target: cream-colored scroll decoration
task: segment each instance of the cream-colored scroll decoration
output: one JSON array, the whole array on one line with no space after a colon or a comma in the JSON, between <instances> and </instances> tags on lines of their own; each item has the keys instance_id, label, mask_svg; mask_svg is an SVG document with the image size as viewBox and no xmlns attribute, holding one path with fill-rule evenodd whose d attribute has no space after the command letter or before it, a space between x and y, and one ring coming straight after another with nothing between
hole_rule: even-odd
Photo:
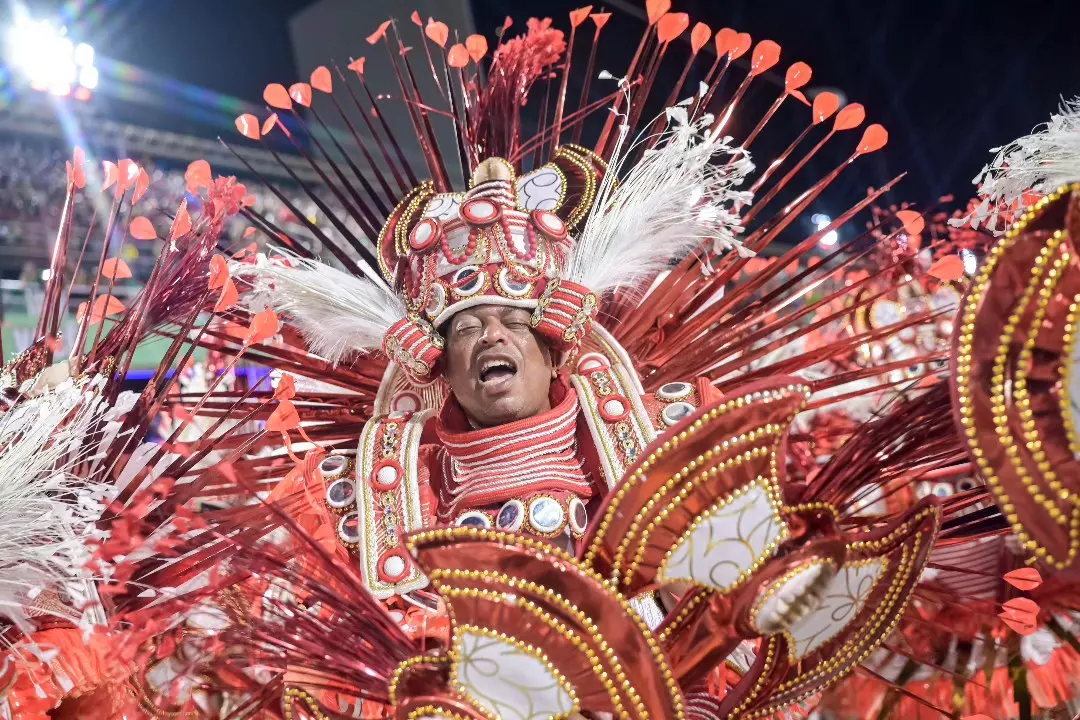
<instances>
[{"instance_id":1,"label":"cream-colored scroll decoration","mask_svg":"<svg viewBox=\"0 0 1080 720\"><path fill-rule=\"evenodd\" d=\"M798 660L812 653L838 634L857 616L888 564L885 558L845 564L830 584L823 597L821 605L801 619L791 625L784 633L788 640L792 661Z\"/></svg>"},{"instance_id":2,"label":"cream-colored scroll decoration","mask_svg":"<svg viewBox=\"0 0 1080 720\"><path fill-rule=\"evenodd\" d=\"M739 585L769 557L775 552L777 546L787 535L788 530L775 505L764 480L760 479L719 500L710 510L699 517L690 531L673 549L660 567L660 577L666 581L687 580L724 592L729 592Z\"/></svg>"},{"instance_id":3,"label":"cream-colored scroll decoration","mask_svg":"<svg viewBox=\"0 0 1080 720\"><path fill-rule=\"evenodd\" d=\"M500 635L475 628L464 627L456 629L454 682L458 689L476 705L502 720L561 720L577 709L573 691L564 678L556 674L547 658L538 650Z\"/></svg>"}]
</instances>

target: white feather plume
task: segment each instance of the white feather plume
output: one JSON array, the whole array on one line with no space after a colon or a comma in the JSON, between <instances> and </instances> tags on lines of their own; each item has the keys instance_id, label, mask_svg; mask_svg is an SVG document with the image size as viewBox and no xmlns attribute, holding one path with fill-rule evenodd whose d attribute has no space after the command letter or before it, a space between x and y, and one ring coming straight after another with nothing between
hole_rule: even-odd
<instances>
[{"instance_id":1,"label":"white feather plume","mask_svg":"<svg viewBox=\"0 0 1080 720\"><path fill-rule=\"evenodd\" d=\"M286 315L309 342L312 352L334 363L355 351L371 351L379 349L388 329L407 315L403 301L378 277L357 277L317 261L304 259L279 252L277 258L260 257L256 265L236 264L234 271L254 284L254 293L246 300L249 309L260 310L267 304L276 312Z\"/></svg>"},{"instance_id":2,"label":"white feather plume","mask_svg":"<svg viewBox=\"0 0 1080 720\"><path fill-rule=\"evenodd\" d=\"M102 448L99 439L90 432L111 409L99 396L100 378L78 382L69 379L31 399L21 400L0 417L0 614L25 630L27 613L34 611L35 600L42 592L66 593L72 600L69 620L79 622L81 609L91 598L92 588L82 568L90 558L87 540L105 537L95 526L110 498L111 487L91 484L70 471L78 464L89 460Z\"/></svg>"},{"instance_id":3,"label":"white feather plume","mask_svg":"<svg viewBox=\"0 0 1080 720\"><path fill-rule=\"evenodd\" d=\"M737 189L753 167L745 150L731 144L731 139L706 132L713 119L709 114L690 124L685 102L666 110L667 126L655 147L646 151L638 163L626 169L627 159L646 138L641 138L626 148L626 122L620 127L620 136L607 173L599 190L595 206L569 258L563 277L601 293L616 287L634 288L652 279L675 259L681 259L711 240L714 253L734 249L743 254L752 254L736 239L742 229L737 208L750 202L753 195Z\"/></svg>"},{"instance_id":4,"label":"white feather plume","mask_svg":"<svg viewBox=\"0 0 1080 720\"><path fill-rule=\"evenodd\" d=\"M1080 180L1080 97L1063 103L1059 113L1054 114L1042 130L1020 138L1005 146L991 149L996 155L973 180L983 201L967 216L949 221L955 226L971 225L976 228L982 223L991 232L1003 232L1005 228L999 226L999 213L1014 206L1028 192L1047 193L1064 184Z\"/></svg>"}]
</instances>

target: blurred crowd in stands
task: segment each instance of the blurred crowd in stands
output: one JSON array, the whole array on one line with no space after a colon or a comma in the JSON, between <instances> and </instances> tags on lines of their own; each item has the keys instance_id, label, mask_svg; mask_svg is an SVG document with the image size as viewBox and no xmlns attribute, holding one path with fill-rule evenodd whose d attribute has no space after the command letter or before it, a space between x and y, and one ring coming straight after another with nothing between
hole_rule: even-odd
<instances>
[{"instance_id":1,"label":"blurred crowd in stands","mask_svg":"<svg viewBox=\"0 0 1080 720\"><path fill-rule=\"evenodd\" d=\"M70 156L70 150L53 140L21 137L0 137L0 278L40 282L40 271L48 265L50 248L60 220L66 188L65 162ZM165 228L185 194L184 167L155 162L154 158L132 157L152 177L149 189L137 206L137 213L148 217L157 225ZM74 215L75 237L82 237L94 213L94 204L99 203L95 230L91 237L89 251L99 251L104 238L101 224L107 216L111 196L94 191L100 182L100 160L118 160L111 156L87 163L88 181L87 189L76 206ZM256 201L255 210L271 218L282 229L294 228L298 223L296 216L267 187L240 177ZM136 279L148 276L157 248L133 245L124 253ZM299 187L279 186L294 205L310 218L319 221L318 210ZM232 240L240 240L249 224L240 217L226 230ZM189 205L197 205L197 199L188 196Z\"/></svg>"}]
</instances>

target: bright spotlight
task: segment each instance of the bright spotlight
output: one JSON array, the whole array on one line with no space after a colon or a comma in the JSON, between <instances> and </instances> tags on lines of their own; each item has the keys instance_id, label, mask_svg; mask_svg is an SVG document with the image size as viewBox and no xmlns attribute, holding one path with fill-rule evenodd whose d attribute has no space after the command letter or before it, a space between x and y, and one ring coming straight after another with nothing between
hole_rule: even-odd
<instances>
[{"instance_id":1,"label":"bright spotlight","mask_svg":"<svg viewBox=\"0 0 1080 720\"><path fill-rule=\"evenodd\" d=\"M73 87L80 86L90 90L94 89L99 81L98 72L94 64L94 50L89 44L80 43L76 46L66 34L66 30L46 20L35 20L21 6L16 6L13 24L7 32L10 64L25 76L31 87L36 90L62 96L71 94Z\"/></svg>"},{"instance_id":2,"label":"bright spotlight","mask_svg":"<svg viewBox=\"0 0 1080 720\"><path fill-rule=\"evenodd\" d=\"M79 77L79 84L83 87L92 90L96 88L99 80L99 74L97 68L90 66L92 67L84 67L80 70Z\"/></svg>"},{"instance_id":3,"label":"bright spotlight","mask_svg":"<svg viewBox=\"0 0 1080 720\"><path fill-rule=\"evenodd\" d=\"M73 59L77 66L84 68L88 68L94 66L94 48L86 43L81 43L74 47L74 52Z\"/></svg>"},{"instance_id":4,"label":"bright spotlight","mask_svg":"<svg viewBox=\"0 0 1080 720\"><path fill-rule=\"evenodd\" d=\"M832 223L832 219L829 216L822 213L816 213L811 217L811 221L814 225L816 231L820 231ZM830 247L835 245L838 241L838 234L836 230L831 230L823 235L819 240L819 244L825 247Z\"/></svg>"}]
</instances>

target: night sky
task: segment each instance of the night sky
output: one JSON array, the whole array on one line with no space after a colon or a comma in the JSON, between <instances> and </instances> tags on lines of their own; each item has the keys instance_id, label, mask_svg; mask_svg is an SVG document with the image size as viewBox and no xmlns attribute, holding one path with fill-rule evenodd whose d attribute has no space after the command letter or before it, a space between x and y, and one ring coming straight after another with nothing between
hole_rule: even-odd
<instances>
[{"instance_id":1,"label":"night sky","mask_svg":"<svg viewBox=\"0 0 1080 720\"><path fill-rule=\"evenodd\" d=\"M675 0L674 8L717 29L726 26L750 33L755 41L770 38L784 47L776 82L789 63L802 59L814 68L813 86L842 89L849 100L865 104L869 122L882 122L890 132L890 146L843 177L837 192L862 191L906 169L909 173L894 199L929 203L943 193L970 196L970 180L990 156L987 149L1031 130L1057 108L1061 97L1080 95L1080 57L1076 35L1080 13L1078 0L1051 0L1039 3L986 0L886 0L876 3L853 0L817 0L799 3L783 0ZM180 82L180 87L201 88L261 106L261 89L267 82L295 80L286 24L290 16L310 3L304 0L230 0L224 3L207 0L113 0L72 4L86 35L101 55ZM184 113L172 98L157 107L132 107L116 100L102 101L102 111L127 120L212 136L230 130L227 124L235 114L235 100L219 100L221 107L208 113ZM529 15L550 16L567 28L566 13L580 3L561 0L472 0L478 29L490 36L511 7L520 30ZM616 14L602 36L598 66L623 71L645 23L619 8L643 8L644 0L613 0ZM798 132L809 115L804 108L786 108L758 143L762 157ZM775 97L776 85L762 81L746 99L746 123ZM678 72L689 47L675 48L659 82ZM826 153L812 172L824 173L849 151L855 136L832 157ZM363 40L381 18L372 18L371 27L357 28L358 53L367 48ZM586 51L580 46L572 88L577 84ZM60 2L30 2L30 7L59 6Z\"/></svg>"}]
</instances>

